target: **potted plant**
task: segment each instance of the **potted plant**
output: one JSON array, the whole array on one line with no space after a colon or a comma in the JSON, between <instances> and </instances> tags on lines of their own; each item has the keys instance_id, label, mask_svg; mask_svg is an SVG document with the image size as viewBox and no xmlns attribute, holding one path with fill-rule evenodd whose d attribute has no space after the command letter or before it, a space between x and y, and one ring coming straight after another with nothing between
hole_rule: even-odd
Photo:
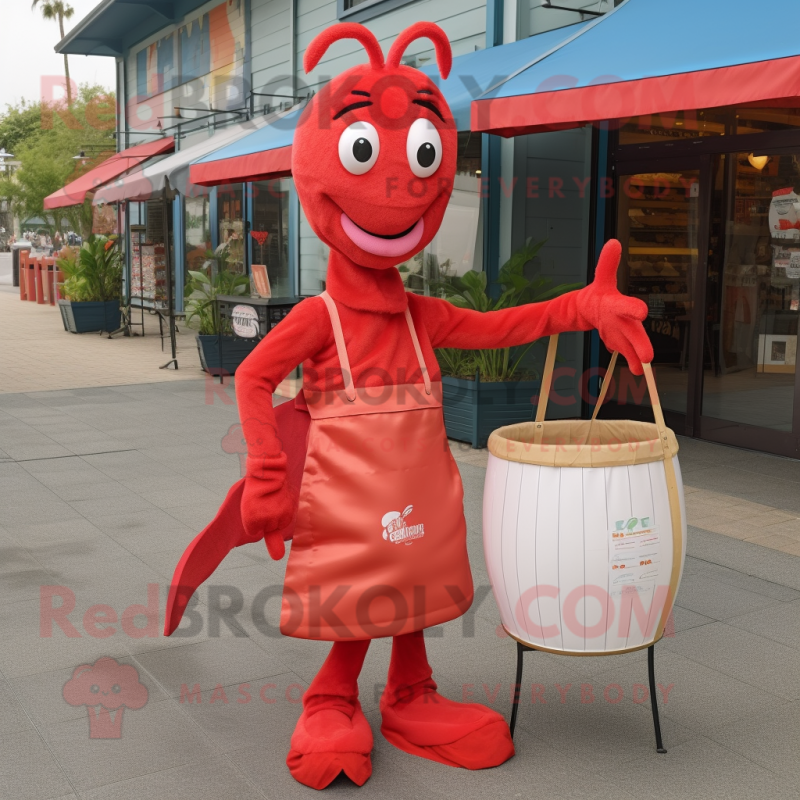
<instances>
[{"instance_id":1,"label":"potted plant","mask_svg":"<svg viewBox=\"0 0 800 800\"><path fill-rule=\"evenodd\" d=\"M58 270L65 276L61 291L65 299L57 300L66 331L77 333L117 330L121 325L122 260L115 236L90 235L79 249L64 248L56 262Z\"/></svg>"},{"instance_id":2,"label":"potted plant","mask_svg":"<svg viewBox=\"0 0 800 800\"><path fill-rule=\"evenodd\" d=\"M535 406L531 399L540 389L540 374L525 358L535 342L523 346L478 350L439 349L436 353L442 373L444 417L448 438L470 443L474 448L484 447L491 432L501 426L532 419ZM524 274L525 265L534 260L545 241L533 243L528 239L523 247L512 255L499 271L497 283L502 290L498 299L491 298L487 290L487 281L485 272L468 271L462 277L452 276L432 284L433 290L458 307L487 312L548 300L570 291L581 288L582 284L562 284L554 287L551 280L540 276L529 278Z\"/></svg>"},{"instance_id":3,"label":"potted plant","mask_svg":"<svg viewBox=\"0 0 800 800\"><path fill-rule=\"evenodd\" d=\"M214 251L208 251L206 260L201 270L189 270L186 291L187 323L198 329L197 342L202 369L211 374L234 374L238 366L255 347L257 342L234 338L227 322L220 319L216 300L218 296L249 295L250 281L248 276L227 270L226 245ZM222 364L220 360L220 336L224 337L222 349Z\"/></svg>"}]
</instances>

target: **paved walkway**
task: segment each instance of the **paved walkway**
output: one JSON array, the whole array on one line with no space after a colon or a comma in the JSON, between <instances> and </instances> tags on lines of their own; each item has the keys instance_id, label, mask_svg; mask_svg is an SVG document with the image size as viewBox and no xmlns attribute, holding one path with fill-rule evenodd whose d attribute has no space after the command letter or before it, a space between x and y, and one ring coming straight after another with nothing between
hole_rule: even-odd
<instances>
[{"instance_id":1,"label":"paved walkway","mask_svg":"<svg viewBox=\"0 0 800 800\"><path fill-rule=\"evenodd\" d=\"M236 407L200 381L177 380L153 384L0 395L0 796L14 800L184 800L312 797L312 793L292 781L283 761L300 708L298 698L319 667L328 645L277 637L278 591L286 562L272 563L260 543L236 549L201 593L194 626L183 638L163 639L151 583L163 609L168 581L181 551L212 516L241 469L235 445ZM746 522L742 510L725 524L719 519L735 506L766 514L800 515L800 464L681 439L681 466L691 486L689 554L675 615L676 635L658 644L656 662L667 756L655 754L649 710L635 684L647 684L644 653L604 658L568 658L536 653L527 655L514 759L498 769L472 774L409 756L390 746L379 733L378 700L387 670L389 642L379 640L371 648L361 680L361 701L375 734L374 775L361 790L341 778L328 792L333 797L512 798L743 798L797 798L800 791L800 558L743 540L744 527L714 533L710 526ZM430 658L443 694L458 700L470 696L508 715L515 654L513 643L496 635L499 618L488 584L481 545L482 455L455 449L464 481L469 545L478 598L469 616L446 625L428 639ZM127 708L109 717L95 715L94 734L107 737L121 720L121 738L91 738L92 681L107 685L124 685ZM82 679L81 665L91 665L108 656L126 668L104 678ZM41 608L65 607L52 625ZM210 612L234 604L228 620Z\"/></svg>"},{"instance_id":2,"label":"paved walkway","mask_svg":"<svg viewBox=\"0 0 800 800\"><path fill-rule=\"evenodd\" d=\"M0 375L0 393L31 392L84 387L180 381L202 376L194 332L181 325L181 333L178 337L178 370L158 369L170 359L170 345L168 337L164 341L164 352L159 334L158 317L145 313L145 336L107 338L98 334L74 334L65 332L58 307L20 301L18 289L8 285L0 285Z\"/></svg>"}]
</instances>

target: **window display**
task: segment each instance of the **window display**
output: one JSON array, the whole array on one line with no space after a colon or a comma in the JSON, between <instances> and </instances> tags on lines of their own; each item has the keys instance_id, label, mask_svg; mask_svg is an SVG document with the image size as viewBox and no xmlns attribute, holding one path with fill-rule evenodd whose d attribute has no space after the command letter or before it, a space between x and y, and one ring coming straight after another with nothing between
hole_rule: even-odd
<instances>
[{"instance_id":1,"label":"window display","mask_svg":"<svg viewBox=\"0 0 800 800\"><path fill-rule=\"evenodd\" d=\"M252 270L256 290L263 297L265 291L270 291L273 297L289 296L293 294L290 277L288 252L289 230L289 199L290 179L278 179L248 184L248 191L252 191L253 201L253 218L250 234L251 238ZM266 282L261 275L256 283L258 264L266 268Z\"/></svg>"},{"instance_id":2,"label":"window display","mask_svg":"<svg viewBox=\"0 0 800 800\"><path fill-rule=\"evenodd\" d=\"M244 230L243 217L243 202L244 196L242 183L218 187L217 194L219 229L219 247L223 248L222 256L227 266L228 271L237 274L246 274L245 263Z\"/></svg>"},{"instance_id":3,"label":"window display","mask_svg":"<svg viewBox=\"0 0 800 800\"><path fill-rule=\"evenodd\" d=\"M787 154L762 156L741 152L729 155L727 178L730 188L730 198L724 218L724 255L718 266L710 265L707 295L707 314L715 333L712 343L715 358L713 364L708 364L704 378L702 414L715 418L787 431L791 431L794 394L798 324L800 316L800 184L800 155Z\"/></svg>"}]
</instances>

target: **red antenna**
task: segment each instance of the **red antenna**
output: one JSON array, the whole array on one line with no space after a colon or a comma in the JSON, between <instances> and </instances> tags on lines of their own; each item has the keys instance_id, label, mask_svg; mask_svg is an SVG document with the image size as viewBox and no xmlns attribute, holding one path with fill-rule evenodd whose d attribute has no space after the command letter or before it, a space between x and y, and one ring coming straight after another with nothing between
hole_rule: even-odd
<instances>
[{"instance_id":1,"label":"red antenna","mask_svg":"<svg viewBox=\"0 0 800 800\"><path fill-rule=\"evenodd\" d=\"M398 67L403 55L410 43L421 38L427 38L433 42L435 48L438 67L442 78L447 79L452 65L452 54L450 42L442 28L432 22L417 22L401 32L391 47L386 62L387 67Z\"/></svg>"},{"instance_id":2,"label":"red antenna","mask_svg":"<svg viewBox=\"0 0 800 800\"><path fill-rule=\"evenodd\" d=\"M384 57L377 39L371 30L362 25L355 23L339 23L328 28L315 37L306 50L304 56L304 71L309 74L317 65L327 50L334 42L345 39L355 39L363 45L369 57L371 69L382 69L384 65Z\"/></svg>"}]
</instances>

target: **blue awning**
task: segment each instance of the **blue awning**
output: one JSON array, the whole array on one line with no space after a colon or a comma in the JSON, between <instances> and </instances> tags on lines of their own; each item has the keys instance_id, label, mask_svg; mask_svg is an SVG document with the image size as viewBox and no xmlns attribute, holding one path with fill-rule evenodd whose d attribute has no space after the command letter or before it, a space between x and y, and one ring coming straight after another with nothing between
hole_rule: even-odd
<instances>
[{"instance_id":1,"label":"blue awning","mask_svg":"<svg viewBox=\"0 0 800 800\"><path fill-rule=\"evenodd\" d=\"M472 105L472 130L510 136L538 131L578 127L591 122L664 112L780 101L800 95L800 37L787 16L787 4L778 0L677 0L627 0L607 14L589 23L555 50L520 70L509 69L508 76L487 89Z\"/></svg>"},{"instance_id":2,"label":"blue awning","mask_svg":"<svg viewBox=\"0 0 800 800\"><path fill-rule=\"evenodd\" d=\"M190 168L190 179L193 184L208 186L259 180L291 175L291 147L295 129L306 103L278 115L266 126L239 140L217 150L195 161Z\"/></svg>"},{"instance_id":3,"label":"blue awning","mask_svg":"<svg viewBox=\"0 0 800 800\"><path fill-rule=\"evenodd\" d=\"M519 41L462 55L453 59L452 69L447 80L441 80L437 67L434 63L421 69L441 90L452 112L459 131L470 131L470 107L472 102L488 89L531 62L544 56L560 46L566 41L592 23L576 24L532 36Z\"/></svg>"},{"instance_id":4,"label":"blue awning","mask_svg":"<svg viewBox=\"0 0 800 800\"><path fill-rule=\"evenodd\" d=\"M441 90L453 114L458 130L469 130L471 102L483 91L512 72L545 55L591 23L582 23L544 33L502 46L473 52L455 58L448 80L441 80L435 63L420 70L428 75ZM191 168L191 183L208 186L281 177L291 174L291 146L296 125L304 105L284 114L267 126L194 162Z\"/></svg>"}]
</instances>

